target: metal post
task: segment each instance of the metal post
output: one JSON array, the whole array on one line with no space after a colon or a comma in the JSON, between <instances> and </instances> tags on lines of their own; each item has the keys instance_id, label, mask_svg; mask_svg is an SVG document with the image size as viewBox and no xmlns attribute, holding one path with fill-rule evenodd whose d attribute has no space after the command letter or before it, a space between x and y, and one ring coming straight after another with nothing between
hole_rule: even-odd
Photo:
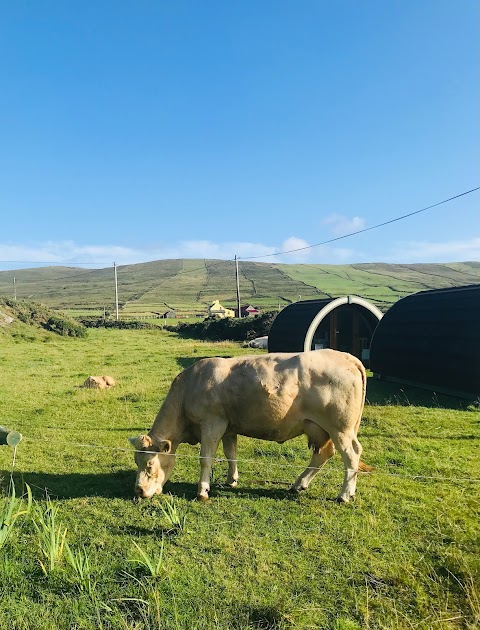
<instances>
[{"instance_id":1,"label":"metal post","mask_svg":"<svg viewBox=\"0 0 480 630\"><path fill-rule=\"evenodd\" d=\"M236 283L237 301L238 317L241 318L241 310L240 293L239 280L239 276L238 259L236 254L235 256L236 278Z\"/></svg>"},{"instance_id":2,"label":"metal post","mask_svg":"<svg viewBox=\"0 0 480 630\"><path fill-rule=\"evenodd\" d=\"M114 264L114 268L115 288L115 299L116 317L116 321L120 320L119 319L118 295L118 288L117 271L117 267L115 261Z\"/></svg>"}]
</instances>

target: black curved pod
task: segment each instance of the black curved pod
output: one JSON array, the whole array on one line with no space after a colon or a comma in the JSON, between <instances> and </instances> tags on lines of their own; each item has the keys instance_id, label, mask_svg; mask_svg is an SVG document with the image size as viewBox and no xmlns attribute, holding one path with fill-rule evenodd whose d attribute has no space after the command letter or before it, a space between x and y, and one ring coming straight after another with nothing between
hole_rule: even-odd
<instances>
[{"instance_id":1,"label":"black curved pod","mask_svg":"<svg viewBox=\"0 0 480 630\"><path fill-rule=\"evenodd\" d=\"M480 284L462 287L420 292L401 299L389 309L376 329L371 343L370 368L378 376L436 390L468 397L480 395Z\"/></svg>"},{"instance_id":2,"label":"black curved pod","mask_svg":"<svg viewBox=\"0 0 480 630\"><path fill-rule=\"evenodd\" d=\"M374 330L382 316L381 310L358 296L347 296L334 299L299 301L284 308L276 317L271 327L268 338L268 352L298 352L326 348L330 348L351 353L360 358L367 364L370 343Z\"/></svg>"}]
</instances>

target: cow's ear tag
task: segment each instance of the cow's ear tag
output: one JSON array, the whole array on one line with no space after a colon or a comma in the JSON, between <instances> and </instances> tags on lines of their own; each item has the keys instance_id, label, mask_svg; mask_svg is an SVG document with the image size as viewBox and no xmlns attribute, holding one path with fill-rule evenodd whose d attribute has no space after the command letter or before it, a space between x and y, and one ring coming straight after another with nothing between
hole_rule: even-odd
<instances>
[{"instance_id":1,"label":"cow's ear tag","mask_svg":"<svg viewBox=\"0 0 480 630\"><path fill-rule=\"evenodd\" d=\"M171 450L171 444L170 440L162 440L159 445L158 449L159 453L169 453Z\"/></svg>"}]
</instances>

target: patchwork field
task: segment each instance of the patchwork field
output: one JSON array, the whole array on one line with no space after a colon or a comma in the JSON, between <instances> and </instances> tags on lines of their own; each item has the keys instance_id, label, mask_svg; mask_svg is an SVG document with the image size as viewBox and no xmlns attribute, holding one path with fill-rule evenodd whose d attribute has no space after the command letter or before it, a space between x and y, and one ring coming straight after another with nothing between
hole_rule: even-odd
<instances>
[{"instance_id":1,"label":"patchwork field","mask_svg":"<svg viewBox=\"0 0 480 630\"><path fill-rule=\"evenodd\" d=\"M251 303L262 309L279 309L294 301L344 296L350 294L367 298L384 311L401 297L424 290L480 283L480 262L440 264L391 265L380 263L345 265L294 265L241 261L239 267L240 294L242 303ZM147 316L173 309L181 316L206 314L208 306L217 298L229 308L236 308L236 291L235 266L234 261L179 259L120 266L117 273L120 309L123 317ZM47 267L36 269L24 269L12 271L0 271L0 295L13 296L13 277L18 298L41 302L53 308L68 310L73 313L103 314L104 310L112 312L115 307L115 289L113 268L87 270L64 267Z\"/></svg>"},{"instance_id":2,"label":"patchwork field","mask_svg":"<svg viewBox=\"0 0 480 630\"><path fill-rule=\"evenodd\" d=\"M174 376L201 356L233 356L247 352L237 344L193 342L162 330L90 330L87 338L62 338L18 324L10 331L0 328L0 424L20 431L24 437L17 449L12 475L19 495L28 483L35 501L30 513L11 523L8 537L0 550L0 629L87 629L267 629L358 630L362 629L471 630L480 626L480 542L478 531L480 512L479 410L467 402L369 380L366 406L360 433L365 462L376 467L375 473L359 477L356 501L342 506L333 502L342 481L342 466L337 454L299 499L290 495L287 488L309 460L305 439L297 439L283 445L240 438L240 482L235 490L223 486L227 465L220 460L214 469L211 501L205 504L195 502L199 447L183 445L166 491L169 495L135 504L132 500L135 467L127 438L148 430ZM62 555L49 566L37 528L41 514L65 541ZM14 454L11 447L0 446L1 510L6 501ZM90 374L111 374L118 382L114 389L101 391L78 388Z\"/></svg>"}]
</instances>

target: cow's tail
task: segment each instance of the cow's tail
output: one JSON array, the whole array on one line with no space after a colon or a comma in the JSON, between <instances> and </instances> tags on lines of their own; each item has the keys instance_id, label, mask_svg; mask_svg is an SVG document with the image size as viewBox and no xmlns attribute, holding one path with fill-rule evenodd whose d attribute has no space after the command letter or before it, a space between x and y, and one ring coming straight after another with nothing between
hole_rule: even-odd
<instances>
[{"instance_id":1,"label":"cow's tail","mask_svg":"<svg viewBox=\"0 0 480 630\"><path fill-rule=\"evenodd\" d=\"M367 473L373 472L375 469L375 467L371 466L360 460L358 466L358 472Z\"/></svg>"},{"instance_id":2,"label":"cow's tail","mask_svg":"<svg viewBox=\"0 0 480 630\"><path fill-rule=\"evenodd\" d=\"M365 368L358 358L357 366L361 374L362 382L362 401L358 419L355 426L355 435L357 435L360 425L363 413L364 406L366 397L366 387L367 381ZM365 473L372 472L375 468L360 460L358 467L358 471Z\"/></svg>"},{"instance_id":3,"label":"cow's tail","mask_svg":"<svg viewBox=\"0 0 480 630\"><path fill-rule=\"evenodd\" d=\"M356 366L361 374L362 384L362 399L358 418L355 427L355 435L357 435L361 421L366 397L366 382L367 382L365 369L363 365L358 358L355 357L356 361Z\"/></svg>"}]
</instances>

